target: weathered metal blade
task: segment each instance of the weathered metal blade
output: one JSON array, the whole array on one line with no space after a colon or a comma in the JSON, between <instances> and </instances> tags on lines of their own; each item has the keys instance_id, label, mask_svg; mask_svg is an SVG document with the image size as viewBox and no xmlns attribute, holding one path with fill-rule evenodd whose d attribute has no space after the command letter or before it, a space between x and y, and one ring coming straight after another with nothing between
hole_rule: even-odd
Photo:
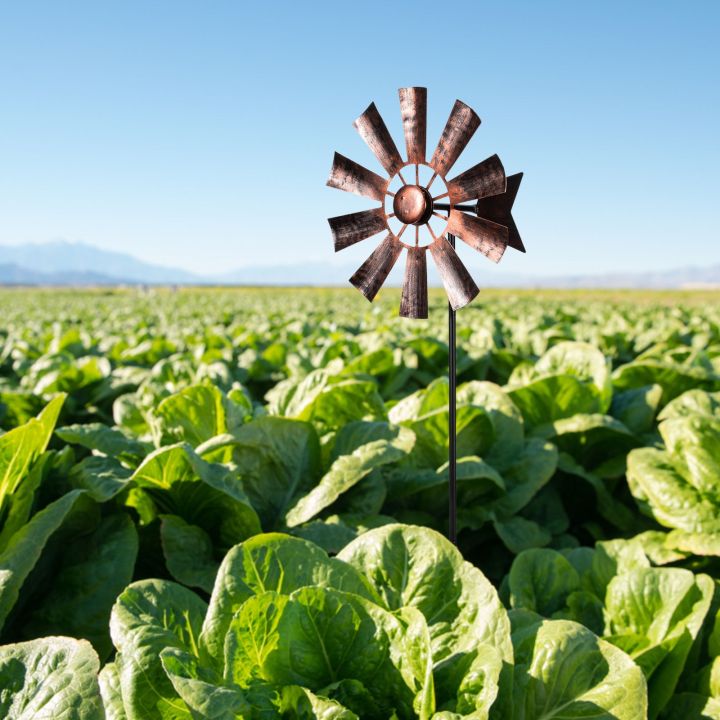
<instances>
[{"instance_id":1,"label":"weathered metal blade","mask_svg":"<svg viewBox=\"0 0 720 720\"><path fill-rule=\"evenodd\" d=\"M494 262L499 262L508 244L508 228L503 225L453 209L450 214L447 231L459 237L468 245L485 255Z\"/></svg>"},{"instance_id":2,"label":"weathered metal blade","mask_svg":"<svg viewBox=\"0 0 720 720\"><path fill-rule=\"evenodd\" d=\"M479 126L481 121L477 114L468 106L457 99L429 164L440 176L445 177Z\"/></svg>"},{"instance_id":3,"label":"weathered metal blade","mask_svg":"<svg viewBox=\"0 0 720 720\"><path fill-rule=\"evenodd\" d=\"M353 123L358 132L391 177L403 166L403 161L395 144L385 124L374 103L371 103L364 113Z\"/></svg>"},{"instance_id":4,"label":"weathered metal blade","mask_svg":"<svg viewBox=\"0 0 720 720\"><path fill-rule=\"evenodd\" d=\"M428 246L437 267L447 294L451 306L455 311L467 304L478 294L479 290L469 273L453 248L443 235Z\"/></svg>"},{"instance_id":5,"label":"weathered metal blade","mask_svg":"<svg viewBox=\"0 0 720 720\"><path fill-rule=\"evenodd\" d=\"M383 208L377 208L334 217L328 219L334 241L335 252L368 238L388 228Z\"/></svg>"},{"instance_id":6,"label":"weathered metal blade","mask_svg":"<svg viewBox=\"0 0 720 720\"><path fill-rule=\"evenodd\" d=\"M409 163L425 163L426 145L427 103L427 89L422 87L399 88L400 107L406 143L407 154Z\"/></svg>"},{"instance_id":7,"label":"weathered metal blade","mask_svg":"<svg viewBox=\"0 0 720 720\"><path fill-rule=\"evenodd\" d=\"M375 200L383 202L389 181L355 162L336 152L334 156L333 165L326 185Z\"/></svg>"},{"instance_id":8,"label":"weathered metal blade","mask_svg":"<svg viewBox=\"0 0 720 720\"><path fill-rule=\"evenodd\" d=\"M399 315L403 317L417 319L424 319L428 317L428 299L426 247L410 247L408 251Z\"/></svg>"},{"instance_id":9,"label":"weathered metal blade","mask_svg":"<svg viewBox=\"0 0 720 720\"><path fill-rule=\"evenodd\" d=\"M508 245L513 248L521 252L525 253L526 251L514 219L511 215L509 219L508 231L509 231Z\"/></svg>"},{"instance_id":10,"label":"weathered metal blade","mask_svg":"<svg viewBox=\"0 0 720 720\"><path fill-rule=\"evenodd\" d=\"M450 200L454 205L470 200L475 200L504 193L506 189L506 178L504 168L498 156L493 155L452 179L447 183Z\"/></svg>"},{"instance_id":11,"label":"weathered metal blade","mask_svg":"<svg viewBox=\"0 0 720 720\"><path fill-rule=\"evenodd\" d=\"M353 275L350 279L350 283L356 287L371 303L392 269L403 248L402 244L393 234L389 233L382 242Z\"/></svg>"},{"instance_id":12,"label":"weathered metal blade","mask_svg":"<svg viewBox=\"0 0 720 720\"><path fill-rule=\"evenodd\" d=\"M512 208L524 173L518 173L507 177L506 190L503 194L479 199L476 208L476 214L498 224L508 226L508 245L522 252L526 252L525 248L512 215Z\"/></svg>"}]
</instances>

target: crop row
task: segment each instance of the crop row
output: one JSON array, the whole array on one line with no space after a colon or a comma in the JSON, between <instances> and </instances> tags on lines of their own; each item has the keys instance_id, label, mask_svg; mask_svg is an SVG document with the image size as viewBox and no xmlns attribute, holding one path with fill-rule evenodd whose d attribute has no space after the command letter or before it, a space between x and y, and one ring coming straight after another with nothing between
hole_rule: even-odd
<instances>
[{"instance_id":1,"label":"crop row","mask_svg":"<svg viewBox=\"0 0 720 720\"><path fill-rule=\"evenodd\" d=\"M388 319L384 308L357 311L340 292L208 292L15 295L0 332L0 547L0 712L1 717L136 718L450 718L720 717L720 566L720 329L720 308L498 297L463 311L458 362L459 550L446 542L448 382L441 306L425 324Z\"/></svg>"}]
</instances>

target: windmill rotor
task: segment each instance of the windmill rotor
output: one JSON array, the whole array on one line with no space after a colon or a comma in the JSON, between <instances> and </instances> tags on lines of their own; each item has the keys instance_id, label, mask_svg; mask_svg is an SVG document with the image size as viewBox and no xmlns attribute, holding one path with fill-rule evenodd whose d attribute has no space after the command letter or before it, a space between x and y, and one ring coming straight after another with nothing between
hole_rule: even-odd
<instances>
[{"instance_id":1,"label":"windmill rotor","mask_svg":"<svg viewBox=\"0 0 720 720\"><path fill-rule=\"evenodd\" d=\"M453 311L467 304L478 294L478 288L449 240L456 236L494 262L499 262L508 246L526 252L511 213L522 174L507 177L499 157L495 154L448 180L447 176L480 125L480 119L473 109L457 99L430 160L426 160L427 90L419 86L399 89L400 110L405 139L406 161L402 156L374 102L354 121L354 126L387 174L387 179L336 152L327 185L379 202L381 207L329 218L336 252L385 231L381 242L349 280L371 302L405 249L407 256L399 315L410 318L426 318L428 313L427 258L428 250L438 270ZM445 186L445 191L433 196L431 189L438 177ZM437 235L429 223L434 218L441 220L444 228ZM420 166L432 173L427 183L420 180ZM395 233L388 223L394 217L402 226ZM431 236L426 244L420 243L421 228ZM392 213L385 210L386 197L392 199ZM395 193L389 189L396 179L402 184ZM402 237L411 225L414 229L414 243L410 234ZM475 205L462 205L473 200Z\"/></svg>"}]
</instances>

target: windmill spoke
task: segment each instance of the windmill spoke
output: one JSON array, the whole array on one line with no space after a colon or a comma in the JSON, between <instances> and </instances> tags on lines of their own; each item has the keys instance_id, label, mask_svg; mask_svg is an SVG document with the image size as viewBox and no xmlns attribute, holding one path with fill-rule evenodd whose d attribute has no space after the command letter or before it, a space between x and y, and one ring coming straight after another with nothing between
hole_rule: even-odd
<instances>
[{"instance_id":1,"label":"windmill spoke","mask_svg":"<svg viewBox=\"0 0 720 720\"><path fill-rule=\"evenodd\" d=\"M425 163L426 141L427 89L422 87L409 87L399 89L400 108L406 144L408 163Z\"/></svg>"},{"instance_id":2,"label":"windmill spoke","mask_svg":"<svg viewBox=\"0 0 720 720\"><path fill-rule=\"evenodd\" d=\"M453 248L445 237L441 237L438 241L429 246L431 252L446 291L451 307L456 310L467 304L477 295L479 291L464 265Z\"/></svg>"},{"instance_id":3,"label":"windmill spoke","mask_svg":"<svg viewBox=\"0 0 720 720\"><path fill-rule=\"evenodd\" d=\"M328 220L334 240L336 252L372 236L388 228L382 207L372 210L367 210L336 217L330 218Z\"/></svg>"},{"instance_id":4,"label":"windmill spoke","mask_svg":"<svg viewBox=\"0 0 720 720\"><path fill-rule=\"evenodd\" d=\"M447 181L448 191L454 205L470 200L475 200L498 195L506 191L506 178L503 166L498 156L493 155L472 167L454 178Z\"/></svg>"},{"instance_id":5,"label":"windmill spoke","mask_svg":"<svg viewBox=\"0 0 720 720\"><path fill-rule=\"evenodd\" d=\"M326 184L331 187L382 202L388 187L388 181L380 176L337 152L336 151L330 176Z\"/></svg>"},{"instance_id":6,"label":"windmill spoke","mask_svg":"<svg viewBox=\"0 0 720 720\"><path fill-rule=\"evenodd\" d=\"M398 150L387 128L374 103L371 103L364 113L354 122L355 128L387 172L391 176L402 166L403 162Z\"/></svg>"},{"instance_id":7,"label":"windmill spoke","mask_svg":"<svg viewBox=\"0 0 720 720\"><path fill-rule=\"evenodd\" d=\"M460 100L456 100L440 139L429 164L436 172L444 177L452 167L480 124L480 119L472 109Z\"/></svg>"},{"instance_id":8,"label":"windmill spoke","mask_svg":"<svg viewBox=\"0 0 720 720\"><path fill-rule=\"evenodd\" d=\"M350 279L350 281L369 301L372 301L389 274L403 249L402 245L390 232Z\"/></svg>"},{"instance_id":9,"label":"windmill spoke","mask_svg":"<svg viewBox=\"0 0 720 720\"><path fill-rule=\"evenodd\" d=\"M492 221L463 213L457 210L451 210L448 231L453 234L458 236L468 245L484 255L494 262L499 262L508 244L508 228Z\"/></svg>"},{"instance_id":10,"label":"windmill spoke","mask_svg":"<svg viewBox=\"0 0 720 720\"><path fill-rule=\"evenodd\" d=\"M417 318L427 318L428 312L427 278L426 255L426 248L409 248L406 264L404 281L402 291L400 310L400 317Z\"/></svg>"}]
</instances>

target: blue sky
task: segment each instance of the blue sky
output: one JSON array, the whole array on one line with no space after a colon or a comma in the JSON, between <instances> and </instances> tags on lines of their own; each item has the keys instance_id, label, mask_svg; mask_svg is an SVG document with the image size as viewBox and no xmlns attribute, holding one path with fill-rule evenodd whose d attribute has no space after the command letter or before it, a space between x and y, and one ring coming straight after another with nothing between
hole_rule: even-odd
<instances>
[{"instance_id":1,"label":"blue sky","mask_svg":"<svg viewBox=\"0 0 720 720\"><path fill-rule=\"evenodd\" d=\"M397 87L422 84L429 88L428 150L432 149L456 97L475 107L484 122L455 168L460 170L497 151L509 172L526 172L514 213L529 254L510 253L494 272L553 274L658 269L720 262L718 239L720 140L720 2L394 2L316 3L168 2L26 2L0 4L0 243L42 242L62 238L129 252L146 260L209 273L242 266L363 259L377 243L369 240L335 258L325 217L368 207L367 201L324 187L334 149L378 171L379 166L350 124L373 99L403 149ZM489 270L490 262L470 256L475 267Z\"/></svg>"}]
</instances>

